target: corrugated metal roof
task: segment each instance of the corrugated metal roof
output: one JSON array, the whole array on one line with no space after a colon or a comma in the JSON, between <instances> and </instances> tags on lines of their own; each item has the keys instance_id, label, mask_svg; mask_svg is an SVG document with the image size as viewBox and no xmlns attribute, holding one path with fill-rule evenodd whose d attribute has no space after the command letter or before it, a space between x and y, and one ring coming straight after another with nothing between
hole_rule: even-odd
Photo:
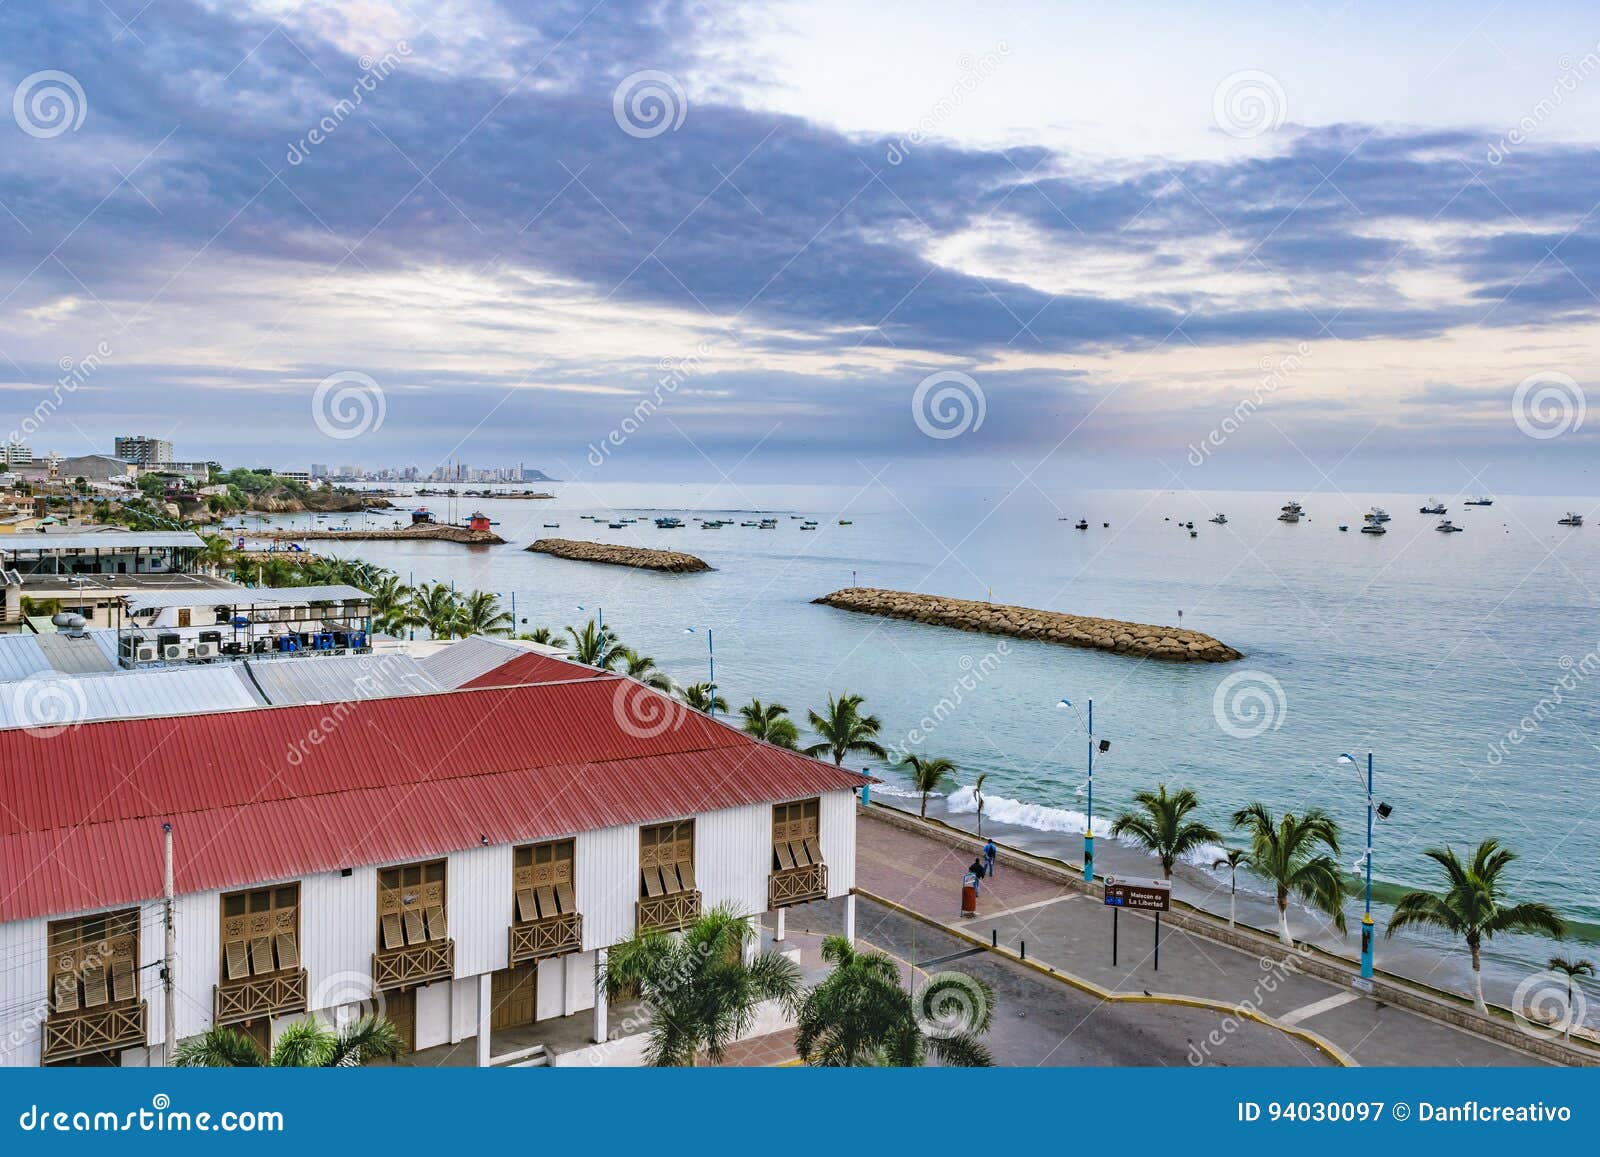
<instances>
[{"instance_id":1,"label":"corrugated metal roof","mask_svg":"<svg viewBox=\"0 0 1600 1157\"><path fill-rule=\"evenodd\" d=\"M347 656L267 658L248 661L250 672L270 703L276 705L324 703L439 692L442 688L425 674L419 661L408 655L390 652Z\"/></svg>"},{"instance_id":2,"label":"corrugated metal roof","mask_svg":"<svg viewBox=\"0 0 1600 1157\"><path fill-rule=\"evenodd\" d=\"M203 606L267 606L351 600L370 600L370 593L346 584L311 586L225 590L193 590L161 591L132 594L125 597L125 605L132 614L154 609Z\"/></svg>"},{"instance_id":3,"label":"corrugated metal roof","mask_svg":"<svg viewBox=\"0 0 1600 1157\"><path fill-rule=\"evenodd\" d=\"M48 670L0 688L0 729L48 728L104 720L181 715L255 707L263 704L231 667L210 666L77 676ZM41 749L35 756L47 758L50 749ZM52 740L62 733L50 732Z\"/></svg>"},{"instance_id":4,"label":"corrugated metal roof","mask_svg":"<svg viewBox=\"0 0 1600 1157\"><path fill-rule=\"evenodd\" d=\"M755 741L630 680L605 676L580 681L372 700L333 716L325 705L85 724L44 741L19 731L0 732L0 843L0 922L150 899L161 892L161 822L175 825L177 887L182 892L237 886L349 866L398 862L478 845L521 842L623 824L647 823L746 804L774 802L859 787L861 776Z\"/></svg>"},{"instance_id":5,"label":"corrugated metal roof","mask_svg":"<svg viewBox=\"0 0 1600 1157\"><path fill-rule=\"evenodd\" d=\"M38 645L47 662L58 672L71 675L109 672L116 669L114 638L109 656L92 634L86 632L77 636L58 633L42 634L38 636ZM110 632L99 632L104 635Z\"/></svg>"},{"instance_id":6,"label":"corrugated metal roof","mask_svg":"<svg viewBox=\"0 0 1600 1157\"><path fill-rule=\"evenodd\" d=\"M22 634L0 634L0 680L12 680L24 678L38 671L50 669L50 664L39 647L37 635L30 633Z\"/></svg>"},{"instance_id":7,"label":"corrugated metal roof","mask_svg":"<svg viewBox=\"0 0 1600 1157\"><path fill-rule=\"evenodd\" d=\"M420 661L426 674L443 688L457 688L507 662L528 652L510 641L484 636L472 636L452 643Z\"/></svg>"},{"instance_id":8,"label":"corrugated metal roof","mask_svg":"<svg viewBox=\"0 0 1600 1157\"><path fill-rule=\"evenodd\" d=\"M0 536L0 554L19 551L93 549L131 550L136 549L197 548L205 546L203 540L195 532L124 532L105 530L97 532L67 531L48 533L28 533Z\"/></svg>"},{"instance_id":9,"label":"corrugated metal roof","mask_svg":"<svg viewBox=\"0 0 1600 1157\"><path fill-rule=\"evenodd\" d=\"M461 688L476 688L524 685L603 676L609 673L574 662L542 654L526 653L517 656L462 684Z\"/></svg>"}]
</instances>

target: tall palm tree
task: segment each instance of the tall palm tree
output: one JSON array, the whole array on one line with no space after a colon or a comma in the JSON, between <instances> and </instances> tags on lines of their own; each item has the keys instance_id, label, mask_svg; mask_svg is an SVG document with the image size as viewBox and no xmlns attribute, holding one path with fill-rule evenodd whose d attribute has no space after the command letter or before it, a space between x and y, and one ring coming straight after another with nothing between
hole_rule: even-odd
<instances>
[{"instance_id":1,"label":"tall palm tree","mask_svg":"<svg viewBox=\"0 0 1600 1157\"><path fill-rule=\"evenodd\" d=\"M807 994L799 1010L795 1047L801 1059L816 1067L871 1066L918 1067L930 1056L951 1067L988 1067L994 1062L979 1037L993 1025L994 991L980 979L952 973L935 975L920 995L924 1016L919 1018L917 1004L903 986L895 960L880 952L858 952L844 936L830 936L823 941L822 956L835 968ZM960 1019L946 1027L942 1023L952 1012Z\"/></svg>"},{"instance_id":2,"label":"tall palm tree","mask_svg":"<svg viewBox=\"0 0 1600 1157\"><path fill-rule=\"evenodd\" d=\"M773 952L759 952L746 964L745 946L760 935L753 923L729 906L720 905L709 910L677 936L649 929L610 949L602 978L611 996L632 989L650 1015L648 1063L654 1066L693 1066L702 1053L714 1062L720 1061L726 1049L752 1027L759 1004L775 1000L791 1016L799 1007L802 989L800 968L792 961Z\"/></svg>"},{"instance_id":3,"label":"tall palm tree","mask_svg":"<svg viewBox=\"0 0 1600 1157\"><path fill-rule=\"evenodd\" d=\"M533 630L520 635L519 638L543 645L553 645L560 634L559 630L546 627L538 627Z\"/></svg>"},{"instance_id":4,"label":"tall palm tree","mask_svg":"<svg viewBox=\"0 0 1600 1157\"><path fill-rule=\"evenodd\" d=\"M507 635L514 623L513 616L502 608L497 595L491 592L475 590L459 601L456 629L462 636L479 635Z\"/></svg>"},{"instance_id":5,"label":"tall palm tree","mask_svg":"<svg viewBox=\"0 0 1600 1157\"><path fill-rule=\"evenodd\" d=\"M728 707L726 699L715 692L712 683L700 682L680 688L683 702L691 708L704 714L727 713Z\"/></svg>"},{"instance_id":6,"label":"tall palm tree","mask_svg":"<svg viewBox=\"0 0 1600 1157\"><path fill-rule=\"evenodd\" d=\"M1242 864L1247 864L1249 859L1249 850L1234 848L1225 848L1223 856L1213 861L1213 869L1227 866L1230 871L1230 902L1229 927L1235 926L1236 878L1238 867Z\"/></svg>"},{"instance_id":7,"label":"tall palm tree","mask_svg":"<svg viewBox=\"0 0 1600 1157\"><path fill-rule=\"evenodd\" d=\"M930 757L908 754L900 762L900 766L911 774L913 789L921 793L921 816L926 819L926 807L929 794L938 789L946 778L954 775L957 766L949 759L944 757Z\"/></svg>"},{"instance_id":8,"label":"tall palm tree","mask_svg":"<svg viewBox=\"0 0 1600 1157\"><path fill-rule=\"evenodd\" d=\"M1565 933L1565 923L1552 907L1539 901L1512 905L1504 894L1500 875L1518 856L1493 837L1480 842L1470 864L1463 865L1451 847L1425 849L1423 854L1437 863L1446 877L1447 889L1441 895L1415 889L1400 898L1385 931L1386 938L1407 925L1439 928L1463 937L1469 950L1474 978L1474 1003L1479 1012L1487 1012L1482 990L1481 967L1481 943L1498 932L1542 932L1560 939Z\"/></svg>"},{"instance_id":9,"label":"tall palm tree","mask_svg":"<svg viewBox=\"0 0 1600 1157\"><path fill-rule=\"evenodd\" d=\"M1578 977L1587 976L1592 977L1596 975L1596 967L1592 961L1585 959L1574 960L1564 956L1552 956L1547 962L1548 969L1552 972L1564 973L1567 979L1566 1010L1564 1035L1570 1037L1573 1022L1576 1018L1573 1002L1575 983Z\"/></svg>"},{"instance_id":10,"label":"tall palm tree","mask_svg":"<svg viewBox=\"0 0 1600 1157\"><path fill-rule=\"evenodd\" d=\"M788 716L788 709L781 703L764 704L758 698L754 698L739 710L744 721L742 727L746 733L771 744L790 749L796 749L798 738L798 727Z\"/></svg>"},{"instance_id":11,"label":"tall palm tree","mask_svg":"<svg viewBox=\"0 0 1600 1157\"><path fill-rule=\"evenodd\" d=\"M1165 783L1159 784L1156 792L1140 791L1133 797L1138 810L1124 811L1115 818L1110 830L1112 837L1129 837L1160 858L1164 878L1170 879L1172 867L1179 857L1206 844L1220 841L1222 837L1215 829L1201 821L1186 818L1199 807L1199 799L1192 789L1182 788L1169 794Z\"/></svg>"},{"instance_id":12,"label":"tall palm tree","mask_svg":"<svg viewBox=\"0 0 1600 1157\"><path fill-rule=\"evenodd\" d=\"M206 568L214 570L223 567L233 556L233 544L226 536L213 534L203 537L204 546L197 556L197 561Z\"/></svg>"},{"instance_id":13,"label":"tall palm tree","mask_svg":"<svg viewBox=\"0 0 1600 1157\"><path fill-rule=\"evenodd\" d=\"M394 1058L404 1049L404 1041L395 1025L384 1017L375 1015L363 1017L336 1031L312 1017L290 1024L280 1035L269 1054L264 1054L253 1040L236 1029L215 1026L200 1036L179 1043L173 1060L179 1067L353 1067L379 1056Z\"/></svg>"},{"instance_id":14,"label":"tall palm tree","mask_svg":"<svg viewBox=\"0 0 1600 1157\"><path fill-rule=\"evenodd\" d=\"M980 773L976 778L973 789L976 804L977 826L977 833L981 838L983 834L983 824L984 798L982 793L988 773Z\"/></svg>"},{"instance_id":15,"label":"tall palm tree","mask_svg":"<svg viewBox=\"0 0 1600 1157\"><path fill-rule=\"evenodd\" d=\"M836 698L830 694L825 712L809 711L808 719L811 728L821 740L803 749L806 754L816 756L831 753L837 766L841 766L845 755L858 750L880 759L887 758L887 751L875 740L882 727L876 716L860 714L864 697L846 692Z\"/></svg>"},{"instance_id":16,"label":"tall palm tree","mask_svg":"<svg viewBox=\"0 0 1600 1157\"><path fill-rule=\"evenodd\" d=\"M398 635L409 626L411 590L402 583L397 575L389 573L380 576L367 587L371 600L373 628L385 634Z\"/></svg>"},{"instance_id":17,"label":"tall palm tree","mask_svg":"<svg viewBox=\"0 0 1600 1157\"><path fill-rule=\"evenodd\" d=\"M597 626L595 619L589 619L582 629L570 626L565 629L573 644L572 655L577 662L609 671L623 658L623 648L615 635L610 629Z\"/></svg>"},{"instance_id":18,"label":"tall palm tree","mask_svg":"<svg viewBox=\"0 0 1600 1157\"><path fill-rule=\"evenodd\" d=\"M630 648L622 647L620 651L620 660L623 664L625 673L629 676L656 690L671 693L674 687L672 679L663 671L656 666L652 657L641 654Z\"/></svg>"},{"instance_id":19,"label":"tall palm tree","mask_svg":"<svg viewBox=\"0 0 1600 1157\"><path fill-rule=\"evenodd\" d=\"M411 601L413 624L427 628L434 639L449 639L455 637L459 621L460 599L450 587L442 583L422 584L414 590Z\"/></svg>"},{"instance_id":20,"label":"tall palm tree","mask_svg":"<svg viewBox=\"0 0 1600 1157\"><path fill-rule=\"evenodd\" d=\"M1280 940L1287 946L1294 946L1288 923L1288 900L1293 893L1328 915L1340 932L1346 929L1342 902L1346 885L1335 857L1339 854L1338 825L1320 808L1310 808L1298 816L1286 811L1278 821L1262 803L1254 802L1232 815L1233 827L1247 829L1252 840L1248 863L1253 871L1276 886Z\"/></svg>"}]
</instances>

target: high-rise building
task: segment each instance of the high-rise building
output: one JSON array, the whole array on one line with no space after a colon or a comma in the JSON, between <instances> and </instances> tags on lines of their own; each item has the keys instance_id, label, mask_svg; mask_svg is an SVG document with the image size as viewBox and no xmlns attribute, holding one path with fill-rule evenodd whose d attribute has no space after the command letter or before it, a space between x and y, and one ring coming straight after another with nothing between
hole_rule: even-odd
<instances>
[{"instance_id":1,"label":"high-rise building","mask_svg":"<svg viewBox=\"0 0 1600 1157\"><path fill-rule=\"evenodd\" d=\"M139 436L117 436L114 441L114 457L147 468L173 462L173 445L169 440Z\"/></svg>"},{"instance_id":2,"label":"high-rise building","mask_svg":"<svg viewBox=\"0 0 1600 1157\"><path fill-rule=\"evenodd\" d=\"M14 442L0 447L0 458L6 468L31 465L33 461L33 453L30 447L24 444Z\"/></svg>"},{"instance_id":3,"label":"high-rise building","mask_svg":"<svg viewBox=\"0 0 1600 1157\"><path fill-rule=\"evenodd\" d=\"M325 464L314 464L311 465L310 472L312 478L317 479L324 479L330 477L329 466Z\"/></svg>"}]
</instances>

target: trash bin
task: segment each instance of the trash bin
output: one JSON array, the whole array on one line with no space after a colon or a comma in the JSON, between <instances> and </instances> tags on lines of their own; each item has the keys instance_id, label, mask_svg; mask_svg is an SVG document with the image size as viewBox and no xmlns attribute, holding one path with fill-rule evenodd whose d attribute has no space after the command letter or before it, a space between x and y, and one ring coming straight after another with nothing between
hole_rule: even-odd
<instances>
[{"instance_id":1,"label":"trash bin","mask_svg":"<svg viewBox=\"0 0 1600 1157\"><path fill-rule=\"evenodd\" d=\"M961 916L975 916L977 900L977 880L973 873L969 872L964 875L961 902Z\"/></svg>"}]
</instances>

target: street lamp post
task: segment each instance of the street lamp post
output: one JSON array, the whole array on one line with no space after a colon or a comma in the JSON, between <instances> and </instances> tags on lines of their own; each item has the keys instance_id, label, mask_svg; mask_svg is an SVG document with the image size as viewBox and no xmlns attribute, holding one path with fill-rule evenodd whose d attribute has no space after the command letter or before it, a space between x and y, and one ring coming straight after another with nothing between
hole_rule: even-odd
<instances>
[{"instance_id":1,"label":"street lamp post","mask_svg":"<svg viewBox=\"0 0 1600 1157\"><path fill-rule=\"evenodd\" d=\"M1094 835L1092 830L1093 810L1093 783L1095 744L1093 726L1093 701L1091 697L1087 702L1087 791L1083 862L1083 873L1085 882L1092 882L1094 878ZM1069 708L1073 706L1070 700L1064 698L1057 703L1059 708Z\"/></svg>"},{"instance_id":2,"label":"street lamp post","mask_svg":"<svg viewBox=\"0 0 1600 1157\"><path fill-rule=\"evenodd\" d=\"M1373 776L1373 754L1369 751L1366 757L1366 782L1365 789L1367 809L1365 859L1365 909L1362 921L1360 975L1363 980L1370 981L1373 975L1373 964L1375 928L1372 912L1373 832L1375 807ZM1357 766L1357 760L1351 754L1340 754L1339 761L1352 766Z\"/></svg>"},{"instance_id":3,"label":"street lamp post","mask_svg":"<svg viewBox=\"0 0 1600 1157\"><path fill-rule=\"evenodd\" d=\"M708 647L708 660L709 714L715 715L716 686L715 677L714 642L713 632L712 628L705 628ZM696 628L685 628L685 634L697 634Z\"/></svg>"},{"instance_id":4,"label":"street lamp post","mask_svg":"<svg viewBox=\"0 0 1600 1157\"><path fill-rule=\"evenodd\" d=\"M602 632L604 628L603 617L603 607L598 606L595 608L597 620L597 628ZM581 612L586 612L586 607L580 604L575 608Z\"/></svg>"}]
</instances>

